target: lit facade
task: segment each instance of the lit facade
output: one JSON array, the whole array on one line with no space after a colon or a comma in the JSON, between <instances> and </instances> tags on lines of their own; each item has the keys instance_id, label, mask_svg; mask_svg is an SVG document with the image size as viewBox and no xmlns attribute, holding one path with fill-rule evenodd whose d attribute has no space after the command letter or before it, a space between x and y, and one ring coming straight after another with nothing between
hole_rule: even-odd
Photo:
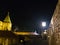
<instances>
[{"instance_id":1,"label":"lit facade","mask_svg":"<svg viewBox=\"0 0 60 45\"><path fill-rule=\"evenodd\" d=\"M14 32L14 34L19 35L40 35L38 33L34 32Z\"/></svg>"},{"instance_id":2,"label":"lit facade","mask_svg":"<svg viewBox=\"0 0 60 45\"><path fill-rule=\"evenodd\" d=\"M0 30L6 30L11 31L12 25L9 15L9 11L8 14L4 20L2 21L0 21Z\"/></svg>"},{"instance_id":3,"label":"lit facade","mask_svg":"<svg viewBox=\"0 0 60 45\"><path fill-rule=\"evenodd\" d=\"M4 20L2 21L0 21L0 45L18 45L19 41L17 40L19 40L18 36L17 36L11 31L12 29L11 30L12 26L12 25L9 15L9 11L8 14Z\"/></svg>"},{"instance_id":4,"label":"lit facade","mask_svg":"<svg viewBox=\"0 0 60 45\"><path fill-rule=\"evenodd\" d=\"M58 0L58 2L56 6L56 8L53 15L51 20L50 27L48 30L48 35L49 33L48 37L49 35L48 39L49 37L49 45L60 45L60 0Z\"/></svg>"}]
</instances>

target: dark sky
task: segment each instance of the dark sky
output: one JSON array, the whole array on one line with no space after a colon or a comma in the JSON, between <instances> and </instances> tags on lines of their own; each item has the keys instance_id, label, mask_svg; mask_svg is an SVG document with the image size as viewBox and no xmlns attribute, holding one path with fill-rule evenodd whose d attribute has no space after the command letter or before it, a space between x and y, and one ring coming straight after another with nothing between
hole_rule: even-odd
<instances>
[{"instance_id":1,"label":"dark sky","mask_svg":"<svg viewBox=\"0 0 60 45\"><path fill-rule=\"evenodd\" d=\"M3 20L7 14L8 10L10 12L10 16L13 24L13 26L15 26L19 27L20 30L18 31L34 31L35 30L40 31L42 29L41 24L42 21L46 21L47 23L46 29L47 28L48 28L49 23L51 18L53 14L53 12L55 8L57 1L58 0L43 0L37 1L39 0L33 1L29 0L31 1L28 1L24 0L26 1L22 0L21 1L19 0L20 1L16 0L12 1L7 0L3 1L4 0L0 1L0 20Z\"/></svg>"}]
</instances>

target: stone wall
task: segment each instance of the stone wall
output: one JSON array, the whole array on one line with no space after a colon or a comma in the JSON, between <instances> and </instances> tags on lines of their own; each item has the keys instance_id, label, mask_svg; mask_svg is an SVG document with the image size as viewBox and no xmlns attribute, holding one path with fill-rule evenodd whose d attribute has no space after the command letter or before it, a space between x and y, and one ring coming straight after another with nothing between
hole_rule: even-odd
<instances>
[{"instance_id":1,"label":"stone wall","mask_svg":"<svg viewBox=\"0 0 60 45\"><path fill-rule=\"evenodd\" d=\"M51 19L50 28L48 30L50 30L50 31L48 31L48 34L50 34L50 38L48 39L50 41L50 44L49 45L60 45L60 0L58 0L58 2L56 6L56 8L53 14L52 19ZM51 33L51 31L53 32ZM50 29L51 28L51 29ZM52 35L51 35L52 34ZM50 41L51 40L51 41Z\"/></svg>"}]
</instances>

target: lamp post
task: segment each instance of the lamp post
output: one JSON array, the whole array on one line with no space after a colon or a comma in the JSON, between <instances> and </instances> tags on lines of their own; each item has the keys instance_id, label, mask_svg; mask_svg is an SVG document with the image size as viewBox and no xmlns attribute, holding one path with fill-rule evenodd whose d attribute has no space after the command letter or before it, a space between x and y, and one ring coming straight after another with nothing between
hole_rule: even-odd
<instances>
[{"instance_id":1,"label":"lamp post","mask_svg":"<svg viewBox=\"0 0 60 45\"><path fill-rule=\"evenodd\" d=\"M42 22L42 25L43 29L44 31L44 29L46 26L46 22ZM42 31L42 38L43 38L45 34L46 36L47 31L46 33L46 29L44 32Z\"/></svg>"}]
</instances>

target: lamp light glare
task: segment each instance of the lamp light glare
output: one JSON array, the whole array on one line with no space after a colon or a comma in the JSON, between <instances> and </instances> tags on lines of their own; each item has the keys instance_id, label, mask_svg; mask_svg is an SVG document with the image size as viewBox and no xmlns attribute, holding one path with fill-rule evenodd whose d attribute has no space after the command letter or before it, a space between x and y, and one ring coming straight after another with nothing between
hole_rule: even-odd
<instances>
[{"instance_id":1,"label":"lamp light glare","mask_svg":"<svg viewBox=\"0 0 60 45\"><path fill-rule=\"evenodd\" d=\"M46 22L42 22L42 26L45 27L46 26Z\"/></svg>"}]
</instances>

